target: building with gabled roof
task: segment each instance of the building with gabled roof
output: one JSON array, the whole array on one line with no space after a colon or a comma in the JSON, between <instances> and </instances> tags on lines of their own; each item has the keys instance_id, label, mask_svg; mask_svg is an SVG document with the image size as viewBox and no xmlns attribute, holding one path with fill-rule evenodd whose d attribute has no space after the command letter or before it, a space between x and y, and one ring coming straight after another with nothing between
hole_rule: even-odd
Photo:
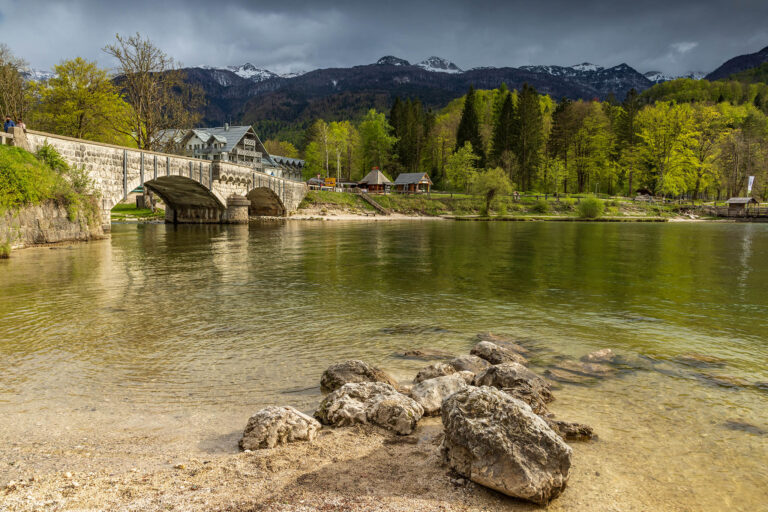
<instances>
[{"instance_id":1,"label":"building with gabled roof","mask_svg":"<svg viewBox=\"0 0 768 512\"><path fill-rule=\"evenodd\" d=\"M249 166L260 172L297 180L301 180L301 170L304 164L303 160L272 156L267 151L263 144L251 126L232 126L226 124L220 127L195 128L184 130L165 130L159 137L160 143L172 146L172 150L183 155L206 160L222 160ZM173 137L173 143L167 143Z\"/></svg>"},{"instance_id":2,"label":"building with gabled roof","mask_svg":"<svg viewBox=\"0 0 768 512\"><path fill-rule=\"evenodd\" d=\"M429 192L430 188L433 184L427 173L401 173L396 179L394 184L397 191L404 193L412 193Z\"/></svg>"},{"instance_id":3,"label":"building with gabled roof","mask_svg":"<svg viewBox=\"0 0 768 512\"><path fill-rule=\"evenodd\" d=\"M393 184L379 169L378 167L374 167L363 179L358 182L358 185L366 187L370 193L378 193L387 192L388 190Z\"/></svg>"}]
</instances>

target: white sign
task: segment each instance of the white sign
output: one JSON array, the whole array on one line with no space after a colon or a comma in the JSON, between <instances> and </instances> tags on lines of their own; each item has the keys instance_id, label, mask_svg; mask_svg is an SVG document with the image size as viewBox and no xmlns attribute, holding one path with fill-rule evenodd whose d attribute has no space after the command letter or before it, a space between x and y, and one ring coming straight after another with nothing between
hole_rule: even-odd
<instances>
[{"instance_id":1,"label":"white sign","mask_svg":"<svg viewBox=\"0 0 768 512\"><path fill-rule=\"evenodd\" d=\"M755 176L749 176L748 183L748 190L747 195L750 195L752 190L755 178Z\"/></svg>"}]
</instances>

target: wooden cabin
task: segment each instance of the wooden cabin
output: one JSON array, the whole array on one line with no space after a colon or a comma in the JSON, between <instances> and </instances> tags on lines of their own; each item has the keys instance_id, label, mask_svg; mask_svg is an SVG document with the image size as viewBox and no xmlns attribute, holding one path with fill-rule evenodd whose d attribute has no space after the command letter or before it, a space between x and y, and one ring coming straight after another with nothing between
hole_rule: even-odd
<instances>
[{"instance_id":1,"label":"wooden cabin","mask_svg":"<svg viewBox=\"0 0 768 512\"><path fill-rule=\"evenodd\" d=\"M401 193L429 193L430 188L433 184L427 173L401 173L396 179L394 184L395 190Z\"/></svg>"},{"instance_id":2,"label":"wooden cabin","mask_svg":"<svg viewBox=\"0 0 768 512\"><path fill-rule=\"evenodd\" d=\"M728 207L728 216L746 216L748 209L750 205L758 205L759 203L757 200L751 197L734 197L727 200L726 203Z\"/></svg>"},{"instance_id":3,"label":"wooden cabin","mask_svg":"<svg viewBox=\"0 0 768 512\"><path fill-rule=\"evenodd\" d=\"M369 193L375 194L388 193L393 184L379 169L378 167L374 167L358 184L359 187L367 189Z\"/></svg>"}]
</instances>

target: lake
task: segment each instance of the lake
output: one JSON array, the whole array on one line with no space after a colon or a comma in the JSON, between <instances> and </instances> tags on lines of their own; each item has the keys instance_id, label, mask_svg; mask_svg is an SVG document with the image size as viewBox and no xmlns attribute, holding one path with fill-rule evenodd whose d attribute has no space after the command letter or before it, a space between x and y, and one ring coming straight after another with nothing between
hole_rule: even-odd
<instances>
[{"instance_id":1,"label":"lake","mask_svg":"<svg viewBox=\"0 0 768 512\"><path fill-rule=\"evenodd\" d=\"M22 250L0 264L0 460L18 462L0 470L0 482L35 468L64 470L67 452L93 445L93 465L163 464L179 450L212 454L236 452L236 440L251 413L265 404L287 404L311 413L320 400L319 377L329 364L353 357L381 366L405 383L427 362L404 359L396 354L409 349L434 348L467 354L479 332L509 335L537 352L531 368L543 374L550 365L606 347L632 362L614 377L578 385L560 384L552 409L560 419L592 424L600 440L575 447L574 470L580 474L566 493L577 493L589 470L600 474L588 484L624 495L630 511L634 497L651 496L663 510L762 510L768 500L768 235L768 224L673 223L659 224L410 221L376 222L286 222L231 226L114 225L110 240L78 245ZM698 363L689 354L709 355L715 363Z\"/></svg>"}]
</instances>

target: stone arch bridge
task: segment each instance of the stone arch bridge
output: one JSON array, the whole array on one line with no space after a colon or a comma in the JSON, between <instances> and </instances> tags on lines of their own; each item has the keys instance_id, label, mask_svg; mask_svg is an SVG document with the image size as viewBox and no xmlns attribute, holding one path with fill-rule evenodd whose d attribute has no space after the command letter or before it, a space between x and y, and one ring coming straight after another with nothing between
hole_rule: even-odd
<instances>
[{"instance_id":1,"label":"stone arch bridge","mask_svg":"<svg viewBox=\"0 0 768 512\"><path fill-rule=\"evenodd\" d=\"M100 196L103 225L109 230L111 209L137 187L144 186L158 195L166 205L166 223L246 223L250 215L267 215L284 216L296 209L308 191L305 183L269 175L244 165L223 161L211 161L110 145L28 130L26 136L29 149L33 152L46 143L54 147L69 165L85 168Z\"/></svg>"}]
</instances>

